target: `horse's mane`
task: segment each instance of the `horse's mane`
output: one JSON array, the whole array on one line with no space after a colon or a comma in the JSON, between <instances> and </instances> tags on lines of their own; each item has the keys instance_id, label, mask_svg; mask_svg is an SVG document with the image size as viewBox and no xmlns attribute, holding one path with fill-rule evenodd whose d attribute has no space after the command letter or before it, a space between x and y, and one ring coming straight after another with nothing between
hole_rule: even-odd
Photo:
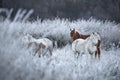
<instances>
[{"instance_id":1,"label":"horse's mane","mask_svg":"<svg viewBox=\"0 0 120 80\"><path fill-rule=\"evenodd\" d=\"M97 55L98 53L98 57L100 60L101 49L100 51L101 40L98 40L97 47L97 52L95 54L95 58Z\"/></svg>"}]
</instances>

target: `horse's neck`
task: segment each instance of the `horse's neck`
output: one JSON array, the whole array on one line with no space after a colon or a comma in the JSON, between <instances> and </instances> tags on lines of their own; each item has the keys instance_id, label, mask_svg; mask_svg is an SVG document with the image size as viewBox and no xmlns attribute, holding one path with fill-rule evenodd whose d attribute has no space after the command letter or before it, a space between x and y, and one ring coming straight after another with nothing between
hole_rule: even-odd
<instances>
[{"instance_id":1,"label":"horse's neck","mask_svg":"<svg viewBox=\"0 0 120 80\"><path fill-rule=\"evenodd\" d=\"M98 40L102 41L101 40L101 37L102 36L98 35Z\"/></svg>"},{"instance_id":2,"label":"horse's neck","mask_svg":"<svg viewBox=\"0 0 120 80\"><path fill-rule=\"evenodd\" d=\"M79 34L79 32L77 31L75 31L75 34Z\"/></svg>"},{"instance_id":3,"label":"horse's neck","mask_svg":"<svg viewBox=\"0 0 120 80\"><path fill-rule=\"evenodd\" d=\"M34 38L33 38L29 41L32 42L36 42L38 41Z\"/></svg>"},{"instance_id":4,"label":"horse's neck","mask_svg":"<svg viewBox=\"0 0 120 80\"><path fill-rule=\"evenodd\" d=\"M79 38L80 35L79 32L75 31L74 35L75 35L76 38Z\"/></svg>"},{"instance_id":5,"label":"horse's neck","mask_svg":"<svg viewBox=\"0 0 120 80\"><path fill-rule=\"evenodd\" d=\"M89 37L85 39L87 41L85 42L90 42L90 37Z\"/></svg>"},{"instance_id":6,"label":"horse's neck","mask_svg":"<svg viewBox=\"0 0 120 80\"><path fill-rule=\"evenodd\" d=\"M98 40L101 40L101 37L99 33L96 33L96 38L97 36Z\"/></svg>"},{"instance_id":7,"label":"horse's neck","mask_svg":"<svg viewBox=\"0 0 120 80\"><path fill-rule=\"evenodd\" d=\"M94 45L92 42L90 37L89 36L86 40L86 43L89 45Z\"/></svg>"}]
</instances>

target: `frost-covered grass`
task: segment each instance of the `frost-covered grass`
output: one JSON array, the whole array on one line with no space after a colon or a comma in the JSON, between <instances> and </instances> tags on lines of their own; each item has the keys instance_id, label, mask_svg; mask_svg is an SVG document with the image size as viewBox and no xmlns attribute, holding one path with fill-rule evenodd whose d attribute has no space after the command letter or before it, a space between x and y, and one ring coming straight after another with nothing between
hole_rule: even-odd
<instances>
[{"instance_id":1,"label":"frost-covered grass","mask_svg":"<svg viewBox=\"0 0 120 80\"><path fill-rule=\"evenodd\" d=\"M1 21L0 24L0 79L3 80L119 80L120 76L120 25L113 22L105 21L105 22L93 19L85 20L79 20L72 22L62 19L63 20L57 19L53 20L45 20L41 23L40 20L32 22L21 22ZM100 60L96 59L91 59L91 57L87 55L84 55L76 59L71 49L71 41L69 33L70 33L68 25L72 26L71 27L71 28L75 28L80 32L83 34L89 34L92 32L96 31L100 33L102 38L102 45L101 58ZM26 32L32 35L37 38L42 37L47 37L51 39L53 41L57 41L58 47L53 50L53 56L51 57L43 57L39 58L38 56L33 56L29 49L27 49L23 46L22 39L22 38Z\"/></svg>"}]
</instances>

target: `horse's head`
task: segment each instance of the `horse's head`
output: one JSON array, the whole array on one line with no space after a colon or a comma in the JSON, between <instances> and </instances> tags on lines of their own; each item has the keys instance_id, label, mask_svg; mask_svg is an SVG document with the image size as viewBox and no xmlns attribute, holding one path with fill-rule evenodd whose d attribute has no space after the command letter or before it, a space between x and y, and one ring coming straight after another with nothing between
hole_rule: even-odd
<instances>
[{"instance_id":1,"label":"horse's head","mask_svg":"<svg viewBox=\"0 0 120 80\"><path fill-rule=\"evenodd\" d=\"M96 45L98 43L98 39L99 40L97 35L96 34L98 33L94 32L89 36L91 37L89 37L91 42Z\"/></svg>"},{"instance_id":2,"label":"horse's head","mask_svg":"<svg viewBox=\"0 0 120 80\"><path fill-rule=\"evenodd\" d=\"M101 37L99 32L94 32L94 34L96 37L97 38L99 39L97 40L101 40Z\"/></svg>"},{"instance_id":3,"label":"horse's head","mask_svg":"<svg viewBox=\"0 0 120 80\"><path fill-rule=\"evenodd\" d=\"M31 37L33 36L29 34L27 34L22 38L27 42L34 42L35 38Z\"/></svg>"},{"instance_id":4,"label":"horse's head","mask_svg":"<svg viewBox=\"0 0 120 80\"><path fill-rule=\"evenodd\" d=\"M75 34L75 28L73 28L70 33L70 35L72 38Z\"/></svg>"}]
</instances>

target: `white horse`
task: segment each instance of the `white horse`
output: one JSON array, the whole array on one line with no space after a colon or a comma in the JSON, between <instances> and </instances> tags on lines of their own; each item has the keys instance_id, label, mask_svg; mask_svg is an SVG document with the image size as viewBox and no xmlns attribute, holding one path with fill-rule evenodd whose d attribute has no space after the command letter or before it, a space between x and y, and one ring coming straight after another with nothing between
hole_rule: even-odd
<instances>
[{"instance_id":1,"label":"white horse","mask_svg":"<svg viewBox=\"0 0 120 80\"><path fill-rule=\"evenodd\" d=\"M47 38L41 38L37 39L32 37L32 36L28 34L24 36L23 39L24 43L28 44L27 45L27 48L32 47L30 46L34 45L34 49L33 49L35 53L34 55L36 55L37 52L39 56L40 58L40 56L46 54L49 50L50 55L52 55L53 47L53 42Z\"/></svg>"},{"instance_id":2,"label":"white horse","mask_svg":"<svg viewBox=\"0 0 120 80\"><path fill-rule=\"evenodd\" d=\"M74 53L76 53L77 58L78 57L80 53L82 55L84 53L88 53L92 55L97 53L97 48L98 40L101 40L100 36L97 32L93 32L87 39L77 39L74 41L73 41L72 45L72 49Z\"/></svg>"}]
</instances>

